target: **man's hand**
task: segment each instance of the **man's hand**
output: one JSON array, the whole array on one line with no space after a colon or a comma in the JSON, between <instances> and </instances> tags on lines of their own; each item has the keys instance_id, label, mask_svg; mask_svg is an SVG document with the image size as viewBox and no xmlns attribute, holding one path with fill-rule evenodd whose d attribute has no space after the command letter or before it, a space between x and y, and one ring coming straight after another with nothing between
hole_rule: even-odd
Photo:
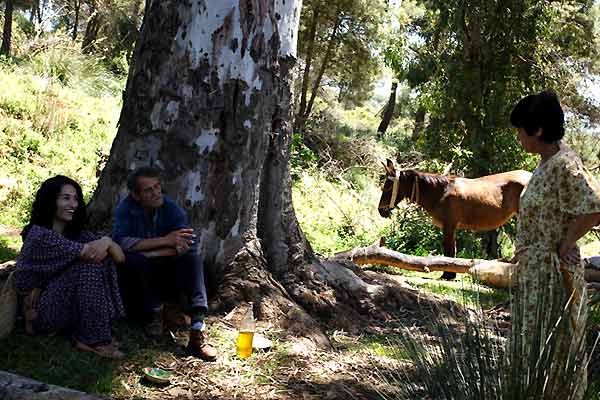
<instances>
[{"instance_id":1,"label":"man's hand","mask_svg":"<svg viewBox=\"0 0 600 400\"><path fill-rule=\"evenodd\" d=\"M113 259L116 264L120 264L125 262L125 255L123 251L119 245L113 241L111 239L111 243L108 248L108 252Z\"/></svg>"},{"instance_id":2,"label":"man's hand","mask_svg":"<svg viewBox=\"0 0 600 400\"><path fill-rule=\"evenodd\" d=\"M192 228L183 228L169 233L166 237L169 246L176 249L178 254L180 254L188 250L191 245L193 244L195 236Z\"/></svg>"},{"instance_id":3,"label":"man's hand","mask_svg":"<svg viewBox=\"0 0 600 400\"><path fill-rule=\"evenodd\" d=\"M576 245L569 245L567 241L562 241L559 247L559 256L562 261L569 264L577 264L581 262L581 257L579 247Z\"/></svg>"},{"instance_id":4,"label":"man's hand","mask_svg":"<svg viewBox=\"0 0 600 400\"><path fill-rule=\"evenodd\" d=\"M99 239L86 243L80 254L80 257L85 260L90 261L94 263L101 263L104 258L108 255L108 251L109 247L113 242L110 238L105 236Z\"/></svg>"}]
</instances>

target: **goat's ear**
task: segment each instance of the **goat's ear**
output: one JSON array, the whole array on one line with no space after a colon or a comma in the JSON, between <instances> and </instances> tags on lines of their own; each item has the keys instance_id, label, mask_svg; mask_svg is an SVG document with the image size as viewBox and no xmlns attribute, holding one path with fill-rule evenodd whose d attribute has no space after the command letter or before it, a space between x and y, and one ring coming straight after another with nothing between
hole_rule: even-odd
<instances>
[{"instance_id":1,"label":"goat's ear","mask_svg":"<svg viewBox=\"0 0 600 400\"><path fill-rule=\"evenodd\" d=\"M396 171L392 160L388 159L386 159L386 165L384 166L386 170L386 171L389 175L394 176L396 175Z\"/></svg>"}]
</instances>

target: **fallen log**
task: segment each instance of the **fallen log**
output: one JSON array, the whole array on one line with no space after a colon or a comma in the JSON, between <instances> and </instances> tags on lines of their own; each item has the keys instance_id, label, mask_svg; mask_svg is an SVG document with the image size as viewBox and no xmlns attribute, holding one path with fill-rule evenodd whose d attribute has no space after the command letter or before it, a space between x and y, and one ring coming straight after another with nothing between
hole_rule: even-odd
<instances>
[{"instance_id":1,"label":"fallen log","mask_svg":"<svg viewBox=\"0 0 600 400\"><path fill-rule=\"evenodd\" d=\"M359 265L370 264L384 264L408 270L428 273L434 271L444 271L460 273L468 273L476 279L488 285L498 287L510 287L512 274L517 265L499 260L467 259L442 256L415 256L402 253L384 247L384 238L367 247L358 248L334 254L331 260L338 262L349 261Z\"/></svg>"}]
</instances>

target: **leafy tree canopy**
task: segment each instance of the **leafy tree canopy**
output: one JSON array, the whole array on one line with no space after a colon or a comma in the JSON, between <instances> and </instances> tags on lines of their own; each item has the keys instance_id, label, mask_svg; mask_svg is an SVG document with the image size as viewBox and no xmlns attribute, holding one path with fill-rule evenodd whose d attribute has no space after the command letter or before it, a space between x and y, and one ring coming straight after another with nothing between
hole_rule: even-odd
<instances>
[{"instance_id":1,"label":"leafy tree canopy","mask_svg":"<svg viewBox=\"0 0 600 400\"><path fill-rule=\"evenodd\" d=\"M296 102L296 119L302 121L296 126L300 129L310 114L317 94L321 86L325 84L339 88L339 100L348 106L359 105L369 97L380 71L380 56L387 18L387 2L380 0L371 1L361 0L305 0L303 5L298 43L298 55L301 60L301 79L297 80L299 98Z\"/></svg>"},{"instance_id":2,"label":"leafy tree canopy","mask_svg":"<svg viewBox=\"0 0 600 400\"><path fill-rule=\"evenodd\" d=\"M419 94L418 100L429 116L429 123L417 146L434 157L453 163L454 170L470 175L481 175L526 166L528 158L521 150L508 120L511 108L522 96L548 88L554 88L559 94L568 110L593 116L595 109L579 91L578 83L582 77L596 70L597 48L593 38L594 26L593 1L573 0L557 2L541 2L533 0L498 0L458 1L418 0L404 2L397 16L395 39L390 42L385 52L386 63Z\"/></svg>"}]
</instances>

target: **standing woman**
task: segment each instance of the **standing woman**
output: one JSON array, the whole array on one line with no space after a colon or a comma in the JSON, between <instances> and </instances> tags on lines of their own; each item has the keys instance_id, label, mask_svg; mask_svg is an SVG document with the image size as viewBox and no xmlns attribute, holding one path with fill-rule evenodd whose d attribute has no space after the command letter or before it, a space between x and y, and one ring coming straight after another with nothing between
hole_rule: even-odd
<instances>
[{"instance_id":1,"label":"standing woman","mask_svg":"<svg viewBox=\"0 0 600 400\"><path fill-rule=\"evenodd\" d=\"M564 133L564 115L556 94L550 90L522 98L511 113L511 123L517 130L518 138L525 151L540 155L540 160L521 199L518 217L516 251L518 285L515 290L512 313L511 366L519 377L521 390L528 394L526 398L563 399L581 399L586 389L586 376L585 331L587 307L586 289L583 273L583 267L576 242L600 221L600 185L584 167L578 155L561 143Z\"/></svg>"},{"instance_id":2,"label":"standing woman","mask_svg":"<svg viewBox=\"0 0 600 400\"><path fill-rule=\"evenodd\" d=\"M125 259L120 247L107 237L98 238L82 229L85 218L85 206L80 185L68 177L58 175L45 181L38 190L33 203L30 221L22 231L23 245L16 263L16 285L22 296L27 332L31 334L68 333L72 335L75 347L80 350L93 352L102 357L116 359L124 357L112 336L112 322L123 315L123 308L117 284L116 268L113 261L121 262Z\"/></svg>"}]
</instances>

